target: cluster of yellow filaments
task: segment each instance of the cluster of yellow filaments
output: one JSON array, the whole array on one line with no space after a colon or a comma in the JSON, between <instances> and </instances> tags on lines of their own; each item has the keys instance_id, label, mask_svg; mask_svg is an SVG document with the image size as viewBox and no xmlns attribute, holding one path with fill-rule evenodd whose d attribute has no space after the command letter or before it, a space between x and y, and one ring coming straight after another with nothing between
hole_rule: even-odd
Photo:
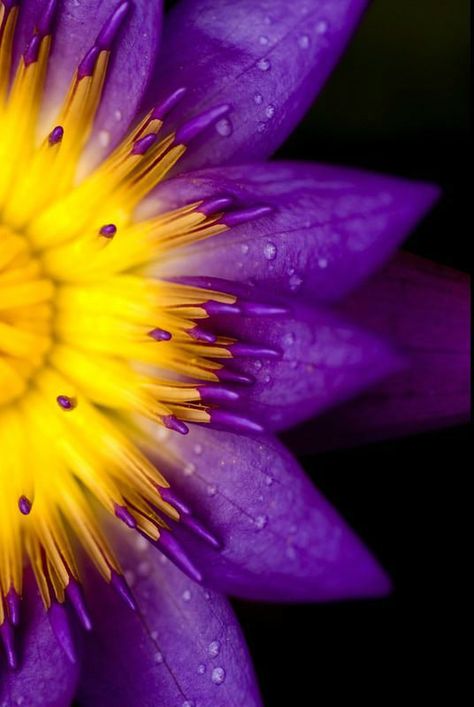
<instances>
[{"instance_id":1,"label":"cluster of yellow filaments","mask_svg":"<svg viewBox=\"0 0 474 707\"><path fill-rule=\"evenodd\" d=\"M73 77L69 91L53 125L41 125L40 112L51 44L51 18L42 18L10 81L12 47L18 8L14 2L0 1L0 609L0 627L8 615L8 598L21 595L24 564L31 564L46 608L53 602L63 602L68 586L80 577L73 547L78 540L106 581L121 571L93 510L95 502L152 540L157 540L167 518L179 519L178 510L161 495L168 483L140 449L138 416L184 433L188 422L207 423L212 418L199 386L218 382L224 359L232 357L229 339L202 336L198 321L208 317L207 301L231 306L234 296L152 278L150 266L170 250L227 230L220 210L205 209L202 201L139 222L134 215L138 204L175 164L186 150L186 138L212 121L220 112L216 110L181 132L159 137L165 111L177 103L179 91L160 109L153 109L100 166L78 180L78 165L91 131L106 77L112 39L130 3L122 2Z\"/></svg>"}]
</instances>

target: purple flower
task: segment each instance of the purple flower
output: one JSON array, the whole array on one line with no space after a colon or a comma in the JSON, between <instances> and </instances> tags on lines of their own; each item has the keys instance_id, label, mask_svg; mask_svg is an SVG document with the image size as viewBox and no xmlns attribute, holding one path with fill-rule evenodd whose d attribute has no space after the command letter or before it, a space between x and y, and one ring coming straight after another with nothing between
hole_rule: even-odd
<instances>
[{"instance_id":1,"label":"purple flower","mask_svg":"<svg viewBox=\"0 0 474 707\"><path fill-rule=\"evenodd\" d=\"M420 430L465 419L468 409L467 281L460 275L406 256L387 261L437 197L436 187L347 169L300 163L264 162L287 136L319 92L361 17L366 0L182 0L163 25L159 0L0 0L0 473L0 634L5 648L0 663L0 704L68 705L76 695L83 705L246 706L261 704L245 644L225 594L261 601L321 601L385 595L391 582L371 554L312 485L274 434L308 421L287 434L292 445L312 450Z\"/></svg>"}]
</instances>

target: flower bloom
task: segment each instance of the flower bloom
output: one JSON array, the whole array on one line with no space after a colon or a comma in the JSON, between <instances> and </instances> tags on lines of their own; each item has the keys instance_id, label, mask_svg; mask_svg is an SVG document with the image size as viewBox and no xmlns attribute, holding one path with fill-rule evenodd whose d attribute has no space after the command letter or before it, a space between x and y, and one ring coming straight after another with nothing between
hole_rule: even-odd
<instances>
[{"instance_id":1,"label":"flower bloom","mask_svg":"<svg viewBox=\"0 0 474 707\"><path fill-rule=\"evenodd\" d=\"M342 420L358 420L360 435L413 429L455 419L466 411L464 284L457 276L436 272L417 261L398 261L388 276L359 287L384 262L437 196L435 187L328 166L262 162L278 147L317 94L364 10L364 0L262 1L182 0L171 15L160 47L162 3L142 0L0 0L0 620L4 657L0 667L0 698L27 705L68 705L76 694L84 705L254 706L261 703L242 637L223 593L259 600L315 601L383 595L391 582L368 551L305 478L289 452L272 436L374 386L388 386L384 397L343 409ZM444 338L451 347L449 391L442 389L444 406L426 406L447 363L430 354ZM413 354L409 377L405 352ZM75 637L75 622L85 630Z\"/></svg>"}]
</instances>

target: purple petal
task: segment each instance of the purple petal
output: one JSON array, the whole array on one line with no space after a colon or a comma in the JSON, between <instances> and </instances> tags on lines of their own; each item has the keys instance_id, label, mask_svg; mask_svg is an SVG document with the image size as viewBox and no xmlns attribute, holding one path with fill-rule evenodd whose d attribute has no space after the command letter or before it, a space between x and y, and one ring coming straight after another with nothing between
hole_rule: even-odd
<instances>
[{"instance_id":1,"label":"purple petal","mask_svg":"<svg viewBox=\"0 0 474 707\"><path fill-rule=\"evenodd\" d=\"M366 332L349 319L322 307L311 307L301 304L291 303L287 313L274 316L218 316L211 319L212 325L219 333L239 339L239 346L249 343L262 351L261 355L237 356L230 365L237 370L255 379L254 385L239 387L239 401L232 403L232 408L242 410L250 418L260 423L268 430L282 430L354 396L405 366L405 362L402 356L382 338ZM212 287L225 292L239 293L246 292L257 302L266 299L257 288L243 288L219 279L185 278L185 282Z\"/></svg>"},{"instance_id":2,"label":"purple petal","mask_svg":"<svg viewBox=\"0 0 474 707\"><path fill-rule=\"evenodd\" d=\"M112 704L118 707L151 707L157 705L161 707L257 707L261 704L252 668L242 635L228 602L220 595L205 590L188 579L168 561L143 541L134 553L129 552L125 565L138 606L138 613L129 610L100 579L93 586L93 621L95 629L87 638L85 663L79 695L80 702L88 707Z\"/></svg>"},{"instance_id":3,"label":"purple petal","mask_svg":"<svg viewBox=\"0 0 474 707\"><path fill-rule=\"evenodd\" d=\"M90 149L96 161L107 151L113 147L124 133L136 112L156 59L162 19L162 0L133 0L133 4L112 47L112 59L102 102L98 114ZM65 0L59 4L56 16L52 56L50 63L47 88L48 93L47 118L53 121L55 112L62 102L75 71L87 52L93 45L99 32L120 3L119 0L103 0L99 3L95 0ZM50 0L23 0L17 50L22 52L32 35L34 27Z\"/></svg>"},{"instance_id":4,"label":"purple petal","mask_svg":"<svg viewBox=\"0 0 474 707\"><path fill-rule=\"evenodd\" d=\"M15 705L25 705L25 707L69 707L74 696L78 678L79 668L78 664L73 665L67 657L54 635L42 603L32 581L27 588L26 597L22 604L22 627L16 631L18 648L19 668L14 672L6 669L0 647L0 704Z\"/></svg>"},{"instance_id":5,"label":"purple petal","mask_svg":"<svg viewBox=\"0 0 474 707\"><path fill-rule=\"evenodd\" d=\"M219 194L230 195L245 205L259 203L269 204L275 210L271 214L238 226L225 233L201 242L171 262L174 274L200 273L245 282L264 282L267 287L292 294L312 296L320 300L332 300L342 297L383 264L433 203L438 193L435 186L343 168L299 163L276 163L210 169L179 177L161 185L155 196L162 209Z\"/></svg>"},{"instance_id":6,"label":"purple petal","mask_svg":"<svg viewBox=\"0 0 474 707\"><path fill-rule=\"evenodd\" d=\"M218 104L230 104L231 112L201 144L195 146L180 164L179 169L259 159L269 156L286 138L311 104L342 53L361 16L367 0L294 0L290 3L286 0L182 0L167 18L165 35L155 80L148 101L156 102L181 86L191 89L180 105L180 121Z\"/></svg>"},{"instance_id":7,"label":"purple petal","mask_svg":"<svg viewBox=\"0 0 474 707\"><path fill-rule=\"evenodd\" d=\"M168 477L173 487L206 523L221 542L223 548L219 550L198 541L184 529L178 527L179 538L203 573L205 584L223 592L251 599L289 601L320 601L382 595L389 591L390 584L384 572L344 522L312 485L290 453L275 440L267 437L252 438L211 430L193 428L187 438L177 442L171 439L169 443L175 445L183 460L182 470L168 471Z\"/></svg>"},{"instance_id":8,"label":"purple petal","mask_svg":"<svg viewBox=\"0 0 474 707\"><path fill-rule=\"evenodd\" d=\"M352 296L345 305L351 315L380 334L394 337L405 350L411 363L410 369L386 380L360 398L292 432L289 438L296 449L310 451L326 449L404 435L468 421L470 412L470 289L468 276L408 254L401 254L386 269Z\"/></svg>"}]
</instances>

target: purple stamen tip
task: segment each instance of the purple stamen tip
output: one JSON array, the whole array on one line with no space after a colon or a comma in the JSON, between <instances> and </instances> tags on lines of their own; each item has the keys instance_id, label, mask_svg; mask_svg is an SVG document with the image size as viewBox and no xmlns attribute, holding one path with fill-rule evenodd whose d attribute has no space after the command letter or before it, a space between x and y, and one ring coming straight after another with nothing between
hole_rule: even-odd
<instances>
[{"instance_id":1,"label":"purple stamen tip","mask_svg":"<svg viewBox=\"0 0 474 707\"><path fill-rule=\"evenodd\" d=\"M196 536L204 541L213 548L218 549L222 548L222 544L218 538L205 526L197 519L191 515L183 518L182 521L184 526Z\"/></svg>"},{"instance_id":2,"label":"purple stamen tip","mask_svg":"<svg viewBox=\"0 0 474 707\"><path fill-rule=\"evenodd\" d=\"M221 368L223 369L218 370L216 374L220 381L225 382L235 383L245 385L253 385L255 382L255 378L247 374L243 374L226 368Z\"/></svg>"},{"instance_id":3,"label":"purple stamen tip","mask_svg":"<svg viewBox=\"0 0 474 707\"><path fill-rule=\"evenodd\" d=\"M124 0L116 9L107 21L97 37L96 46L101 50L109 50L131 6L131 2L128 0Z\"/></svg>"},{"instance_id":4,"label":"purple stamen tip","mask_svg":"<svg viewBox=\"0 0 474 707\"><path fill-rule=\"evenodd\" d=\"M84 598L81 591L80 587L76 581L71 577L65 591L66 595L71 603L84 629L88 631L92 630L92 622L88 613Z\"/></svg>"},{"instance_id":5,"label":"purple stamen tip","mask_svg":"<svg viewBox=\"0 0 474 707\"><path fill-rule=\"evenodd\" d=\"M259 433L263 432L263 427L259 424L235 413L220 409L210 411L211 422L212 426L218 429L229 430L248 433Z\"/></svg>"},{"instance_id":6,"label":"purple stamen tip","mask_svg":"<svg viewBox=\"0 0 474 707\"><path fill-rule=\"evenodd\" d=\"M241 342L237 342L229 345L227 348L234 356L251 357L255 357L260 358L260 357L276 359L281 358L281 352L274 349L258 345L248 344Z\"/></svg>"},{"instance_id":7,"label":"purple stamen tip","mask_svg":"<svg viewBox=\"0 0 474 707\"><path fill-rule=\"evenodd\" d=\"M75 648L68 616L65 607L54 600L48 610L48 615L51 626L58 642L64 651L71 663L75 664L77 660L77 657Z\"/></svg>"},{"instance_id":8,"label":"purple stamen tip","mask_svg":"<svg viewBox=\"0 0 474 707\"><path fill-rule=\"evenodd\" d=\"M230 110L230 105L222 105L211 109L189 120L177 130L175 138L175 144L187 144L190 142L206 129Z\"/></svg>"},{"instance_id":9,"label":"purple stamen tip","mask_svg":"<svg viewBox=\"0 0 474 707\"><path fill-rule=\"evenodd\" d=\"M162 418L164 423L165 427L169 429L177 432L183 435L188 434L189 430L188 426L183 422L177 418L173 415L167 415Z\"/></svg>"},{"instance_id":10,"label":"purple stamen tip","mask_svg":"<svg viewBox=\"0 0 474 707\"><path fill-rule=\"evenodd\" d=\"M190 508L179 498L171 488L167 487L164 488L160 487L158 488L161 498L171 505L175 507L181 514L189 515L191 512Z\"/></svg>"},{"instance_id":11,"label":"purple stamen tip","mask_svg":"<svg viewBox=\"0 0 474 707\"><path fill-rule=\"evenodd\" d=\"M124 578L120 575L113 571L112 570L110 583L113 588L118 595L133 611L137 611L137 605L129 587Z\"/></svg>"},{"instance_id":12,"label":"purple stamen tip","mask_svg":"<svg viewBox=\"0 0 474 707\"><path fill-rule=\"evenodd\" d=\"M131 529L136 529L137 525L136 519L134 517L125 506L122 506L118 504L114 504L114 510L116 517L120 520Z\"/></svg>"},{"instance_id":13,"label":"purple stamen tip","mask_svg":"<svg viewBox=\"0 0 474 707\"><path fill-rule=\"evenodd\" d=\"M234 199L231 197L226 197L217 197L204 200L197 210L207 216L223 211L228 208L234 203Z\"/></svg>"},{"instance_id":14,"label":"purple stamen tip","mask_svg":"<svg viewBox=\"0 0 474 707\"><path fill-rule=\"evenodd\" d=\"M194 340L205 343L214 344L218 337L214 334L205 330L204 330L197 326L196 326L191 329L187 330L187 332Z\"/></svg>"},{"instance_id":15,"label":"purple stamen tip","mask_svg":"<svg viewBox=\"0 0 474 707\"><path fill-rule=\"evenodd\" d=\"M24 63L26 67L34 63L38 60L40 46L41 42L41 38L39 34L35 34L32 38L28 44L25 51L23 55Z\"/></svg>"},{"instance_id":16,"label":"purple stamen tip","mask_svg":"<svg viewBox=\"0 0 474 707\"><path fill-rule=\"evenodd\" d=\"M187 88L181 87L167 97L160 103L155 107L151 115L151 119L163 120L166 115L174 108L185 94L187 92Z\"/></svg>"},{"instance_id":17,"label":"purple stamen tip","mask_svg":"<svg viewBox=\"0 0 474 707\"><path fill-rule=\"evenodd\" d=\"M289 308L278 305L247 301L239 301L243 316L274 316L285 315L289 313Z\"/></svg>"},{"instance_id":18,"label":"purple stamen tip","mask_svg":"<svg viewBox=\"0 0 474 707\"><path fill-rule=\"evenodd\" d=\"M13 670L16 669L18 664L17 659L15 648L14 634L10 623L8 620L4 620L4 621L0 626L0 636L3 642L7 659L8 666Z\"/></svg>"},{"instance_id":19,"label":"purple stamen tip","mask_svg":"<svg viewBox=\"0 0 474 707\"><path fill-rule=\"evenodd\" d=\"M100 49L96 46L94 46L88 51L78 66L77 75L78 80L88 77L92 76L95 68L98 57L100 53Z\"/></svg>"},{"instance_id":20,"label":"purple stamen tip","mask_svg":"<svg viewBox=\"0 0 474 707\"><path fill-rule=\"evenodd\" d=\"M210 301L205 302L202 306L209 316L218 315L233 315L241 313L241 309L236 303L232 304L224 303L213 300L208 300Z\"/></svg>"},{"instance_id":21,"label":"purple stamen tip","mask_svg":"<svg viewBox=\"0 0 474 707\"><path fill-rule=\"evenodd\" d=\"M43 37L47 36L50 32L51 26L54 16L55 11L57 6L57 0L49 0L48 6L42 10L41 17L37 24L37 30L40 36Z\"/></svg>"},{"instance_id":22,"label":"purple stamen tip","mask_svg":"<svg viewBox=\"0 0 474 707\"><path fill-rule=\"evenodd\" d=\"M225 387L213 385L202 385L198 387L201 398L203 402L218 403L236 402L240 397L239 393L236 392Z\"/></svg>"},{"instance_id":23,"label":"purple stamen tip","mask_svg":"<svg viewBox=\"0 0 474 707\"><path fill-rule=\"evenodd\" d=\"M169 332L160 328L155 328L148 332L148 336L154 340L158 342L171 340L172 334Z\"/></svg>"},{"instance_id":24,"label":"purple stamen tip","mask_svg":"<svg viewBox=\"0 0 474 707\"><path fill-rule=\"evenodd\" d=\"M115 235L117 233L117 229L116 225L112 224L107 224L103 226L102 226L99 232L100 235L108 239L112 239Z\"/></svg>"},{"instance_id":25,"label":"purple stamen tip","mask_svg":"<svg viewBox=\"0 0 474 707\"><path fill-rule=\"evenodd\" d=\"M64 134L64 128L59 125L55 127L50 133L48 137L48 141L51 146L57 145L62 141Z\"/></svg>"},{"instance_id":26,"label":"purple stamen tip","mask_svg":"<svg viewBox=\"0 0 474 707\"><path fill-rule=\"evenodd\" d=\"M160 535L157 541L152 543L180 569L189 577L200 584L203 579L202 574L189 558L182 547L169 531L160 527Z\"/></svg>"},{"instance_id":27,"label":"purple stamen tip","mask_svg":"<svg viewBox=\"0 0 474 707\"><path fill-rule=\"evenodd\" d=\"M63 410L68 411L73 410L77 406L77 402L75 398L63 395L59 395L56 399L58 404Z\"/></svg>"},{"instance_id":28,"label":"purple stamen tip","mask_svg":"<svg viewBox=\"0 0 474 707\"><path fill-rule=\"evenodd\" d=\"M134 144L132 149L131 154L136 155L145 155L146 153L157 140L157 133L151 133L137 140L136 140Z\"/></svg>"},{"instance_id":29,"label":"purple stamen tip","mask_svg":"<svg viewBox=\"0 0 474 707\"><path fill-rule=\"evenodd\" d=\"M222 217L221 222L229 227L233 227L267 215L273 212L273 208L269 206L260 206L227 213Z\"/></svg>"},{"instance_id":30,"label":"purple stamen tip","mask_svg":"<svg viewBox=\"0 0 474 707\"><path fill-rule=\"evenodd\" d=\"M23 515L29 515L31 511L32 507L32 503L26 496L22 495L18 500L18 507L20 511Z\"/></svg>"}]
</instances>

